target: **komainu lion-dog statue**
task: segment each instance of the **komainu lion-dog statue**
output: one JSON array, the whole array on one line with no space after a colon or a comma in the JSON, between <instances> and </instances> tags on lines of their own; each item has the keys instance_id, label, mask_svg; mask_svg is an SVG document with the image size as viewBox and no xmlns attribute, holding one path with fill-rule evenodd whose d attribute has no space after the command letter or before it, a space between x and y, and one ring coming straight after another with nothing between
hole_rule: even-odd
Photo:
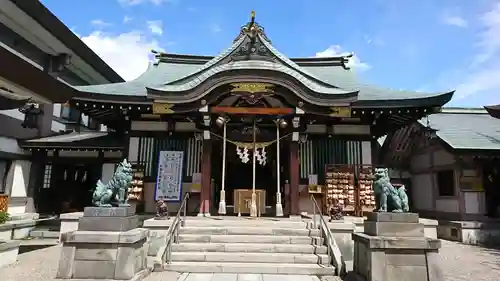
<instances>
[{"instance_id":1,"label":"komainu lion-dog statue","mask_svg":"<svg viewBox=\"0 0 500 281\"><path fill-rule=\"evenodd\" d=\"M374 191L376 203L376 212L409 212L409 208L408 199L404 185L396 189L391 183L387 168L374 168L374 179L372 187Z\"/></svg>"},{"instance_id":2,"label":"komainu lion-dog statue","mask_svg":"<svg viewBox=\"0 0 500 281\"><path fill-rule=\"evenodd\" d=\"M93 193L92 201L95 206L101 207L105 207L128 206L128 189L131 185L133 175L132 166L125 158L118 166L111 180L106 184L105 184L100 180L97 181L96 187Z\"/></svg>"}]
</instances>

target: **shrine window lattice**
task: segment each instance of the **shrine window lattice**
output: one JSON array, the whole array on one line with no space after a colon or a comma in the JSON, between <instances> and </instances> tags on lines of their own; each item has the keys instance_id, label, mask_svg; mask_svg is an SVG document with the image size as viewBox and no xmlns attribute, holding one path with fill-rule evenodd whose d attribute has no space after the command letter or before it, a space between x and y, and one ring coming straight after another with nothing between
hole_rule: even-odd
<instances>
[{"instance_id":1,"label":"shrine window lattice","mask_svg":"<svg viewBox=\"0 0 500 281\"><path fill-rule=\"evenodd\" d=\"M300 177L302 181L307 181L309 174L317 174L319 183L324 182L324 166L330 164L336 164L353 165L357 166L362 165L362 142L360 141L341 140L332 138L318 138L316 139L308 140L299 144L300 172Z\"/></svg>"},{"instance_id":2,"label":"shrine window lattice","mask_svg":"<svg viewBox=\"0 0 500 281\"><path fill-rule=\"evenodd\" d=\"M138 158L137 164L144 166L145 178L149 180L155 180L157 175L158 158L160 151L184 151L183 170L183 181L190 181L193 174L195 173L199 173L201 169L201 146L202 142L197 140L193 137L189 138L171 137L162 138L148 137L139 137Z\"/></svg>"}]
</instances>

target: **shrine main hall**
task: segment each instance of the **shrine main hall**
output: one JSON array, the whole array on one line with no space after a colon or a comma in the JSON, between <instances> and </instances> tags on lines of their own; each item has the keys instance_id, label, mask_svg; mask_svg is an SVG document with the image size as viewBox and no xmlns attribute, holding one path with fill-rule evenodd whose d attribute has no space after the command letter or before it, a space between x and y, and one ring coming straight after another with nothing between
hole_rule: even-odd
<instances>
[{"instance_id":1,"label":"shrine main hall","mask_svg":"<svg viewBox=\"0 0 500 281\"><path fill-rule=\"evenodd\" d=\"M253 18L240 29L230 47L216 56L183 55L155 52L156 61L138 78L126 82L74 87L78 92L67 104L108 127L108 132L72 132L44 138L22 141L21 147L32 150L33 161L52 168L52 177L60 177L56 184L63 185L69 180L58 173L69 163L77 162L91 169L100 167L93 177L109 181L117 163L126 158L133 164L135 180L129 196L140 212L155 212L155 199L166 199L174 212L186 192L190 194L188 212L204 216L221 214L266 215L294 215L311 211L310 197L314 196L324 207L328 196L339 200L346 209L356 213L370 211L374 204L373 195L363 182L363 174L379 164L377 158L377 139L439 110L452 98L453 92L429 93L396 90L370 85L359 81L349 64L352 54L321 58L288 58L276 49L260 24ZM46 173L39 171L40 181Z\"/></svg>"}]
</instances>

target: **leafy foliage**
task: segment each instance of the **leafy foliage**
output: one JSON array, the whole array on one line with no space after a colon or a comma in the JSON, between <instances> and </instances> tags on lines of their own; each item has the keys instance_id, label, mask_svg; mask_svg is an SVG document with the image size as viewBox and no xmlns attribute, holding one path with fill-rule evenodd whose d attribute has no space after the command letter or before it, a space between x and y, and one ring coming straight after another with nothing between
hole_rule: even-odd
<instances>
[{"instance_id":1,"label":"leafy foliage","mask_svg":"<svg viewBox=\"0 0 500 281\"><path fill-rule=\"evenodd\" d=\"M8 213L4 211L0 211L0 224L3 224L7 222L10 216L9 213Z\"/></svg>"}]
</instances>

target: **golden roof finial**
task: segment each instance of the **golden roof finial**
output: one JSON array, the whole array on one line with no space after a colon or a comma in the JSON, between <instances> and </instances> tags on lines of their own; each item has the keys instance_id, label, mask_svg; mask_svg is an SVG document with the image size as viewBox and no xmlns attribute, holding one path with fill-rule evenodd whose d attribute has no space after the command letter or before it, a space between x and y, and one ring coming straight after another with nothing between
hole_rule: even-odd
<instances>
[{"instance_id":1,"label":"golden roof finial","mask_svg":"<svg viewBox=\"0 0 500 281\"><path fill-rule=\"evenodd\" d=\"M255 11L251 11L251 21L254 21L255 19Z\"/></svg>"}]
</instances>

